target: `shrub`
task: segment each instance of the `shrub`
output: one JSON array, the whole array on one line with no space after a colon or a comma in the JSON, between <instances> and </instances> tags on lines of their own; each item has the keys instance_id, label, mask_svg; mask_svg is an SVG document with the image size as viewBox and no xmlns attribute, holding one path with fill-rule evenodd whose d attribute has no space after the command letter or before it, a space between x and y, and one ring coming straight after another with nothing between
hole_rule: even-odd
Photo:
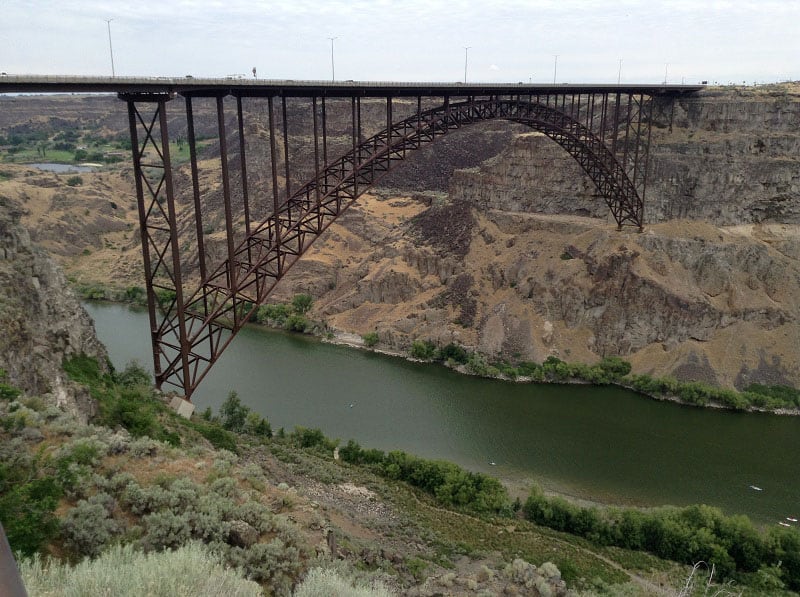
<instances>
[{"instance_id":1,"label":"shrub","mask_svg":"<svg viewBox=\"0 0 800 597\"><path fill-rule=\"evenodd\" d=\"M303 448L320 447L328 447L328 441L321 430L317 428L313 429L309 429L304 427L298 426L291 435L293 440L294 440Z\"/></svg>"},{"instance_id":2,"label":"shrub","mask_svg":"<svg viewBox=\"0 0 800 597\"><path fill-rule=\"evenodd\" d=\"M50 473L45 462L37 458L33 459L26 457L16 458L11 462L0 462L0 519L12 550L30 556L37 552L57 534L59 527L59 522L54 513L63 492L61 485Z\"/></svg>"},{"instance_id":3,"label":"shrub","mask_svg":"<svg viewBox=\"0 0 800 597\"><path fill-rule=\"evenodd\" d=\"M598 366L602 371L606 372L611 379L617 380L629 374L631 370L631 364L619 357L612 356L614 357L604 357L601 361Z\"/></svg>"},{"instance_id":4,"label":"shrub","mask_svg":"<svg viewBox=\"0 0 800 597\"><path fill-rule=\"evenodd\" d=\"M224 449L234 453L238 451L237 441L235 435L214 424L202 423L204 424L197 424L193 427L217 449Z\"/></svg>"},{"instance_id":5,"label":"shrub","mask_svg":"<svg viewBox=\"0 0 800 597\"><path fill-rule=\"evenodd\" d=\"M192 528L188 513L176 514L168 510L164 510L145 515L142 520L146 528L144 536L140 539L140 544L145 551L159 551L167 548L174 549L180 547L188 542L192 534Z\"/></svg>"},{"instance_id":6,"label":"shrub","mask_svg":"<svg viewBox=\"0 0 800 597\"><path fill-rule=\"evenodd\" d=\"M290 307L285 304L267 304L258 308L256 318L259 323L269 323L283 327L290 314Z\"/></svg>"},{"instance_id":7,"label":"shrub","mask_svg":"<svg viewBox=\"0 0 800 597\"><path fill-rule=\"evenodd\" d=\"M499 370L495 367L489 364L483 356L477 352L469 355L469 357L466 365L468 370L474 374L485 377L495 377L499 374Z\"/></svg>"},{"instance_id":8,"label":"shrub","mask_svg":"<svg viewBox=\"0 0 800 597\"><path fill-rule=\"evenodd\" d=\"M380 582L375 582L371 586L357 581L353 578L340 574L337 570L321 568L312 568L300 584L295 590L294 597L328 597L332 595L346 595L350 597L390 597L394 594Z\"/></svg>"},{"instance_id":9,"label":"shrub","mask_svg":"<svg viewBox=\"0 0 800 597\"><path fill-rule=\"evenodd\" d=\"M66 183L67 185L72 187L76 186L80 186L84 183L82 177L75 175L77 176L71 176L67 178Z\"/></svg>"},{"instance_id":10,"label":"shrub","mask_svg":"<svg viewBox=\"0 0 800 597\"><path fill-rule=\"evenodd\" d=\"M22 392L17 388L6 383L7 373L4 369L0 368L0 399L9 401L13 401L20 396Z\"/></svg>"},{"instance_id":11,"label":"shrub","mask_svg":"<svg viewBox=\"0 0 800 597\"><path fill-rule=\"evenodd\" d=\"M368 332L361 337L364 342L365 346L369 347L373 347L378 344L379 340L379 336L378 336L377 332Z\"/></svg>"},{"instance_id":12,"label":"shrub","mask_svg":"<svg viewBox=\"0 0 800 597\"><path fill-rule=\"evenodd\" d=\"M468 360L468 353L464 348L453 343L449 343L438 351L436 357L439 360L446 361L451 360L459 364L466 364Z\"/></svg>"},{"instance_id":13,"label":"shrub","mask_svg":"<svg viewBox=\"0 0 800 597\"><path fill-rule=\"evenodd\" d=\"M539 489L534 489L523 507L525 518L545 526L584 537L599 545L612 545L628 549L649 551L659 557L689 564L702 560L713 565L722 577L754 573L765 567L780 564L781 581L791 588L800 588L800 533L795 529L771 529L766 537L761 536L746 516L726 517L720 510L708 506L698 505L682 508L666 507L648 511L584 508L571 504L560 498L546 498Z\"/></svg>"},{"instance_id":14,"label":"shrub","mask_svg":"<svg viewBox=\"0 0 800 597\"><path fill-rule=\"evenodd\" d=\"M68 511L61 524L61 535L65 544L75 555L95 557L114 539L120 528L118 523L111 518L108 507L104 505L102 496L111 497L106 494L99 494L89 501L81 499L76 506Z\"/></svg>"},{"instance_id":15,"label":"shrub","mask_svg":"<svg viewBox=\"0 0 800 597\"><path fill-rule=\"evenodd\" d=\"M126 596L151 595L155 596L190 595L194 597L214 597L221 595L236 597L259 597L263 591L256 583L244 579L240 571L227 567L204 547L196 543L191 543L173 551L147 554L135 551L132 545L112 547L95 560L85 560L73 567L66 564L43 560L37 557L20 561L20 572L27 589L31 595L109 595Z\"/></svg>"},{"instance_id":16,"label":"shrub","mask_svg":"<svg viewBox=\"0 0 800 597\"><path fill-rule=\"evenodd\" d=\"M245 431L250 434L262 437L271 438L272 436L272 431L271 426L267 419L254 412L248 412L245 425Z\"/></svg>"},{"instance_id":17,"label":"shrub","mask_svg":"<svg viewBox=\"0 0 800 597\"><path fill-rule=\"evenodd\" d=\"M285 324L285 328L290 331L302 333L306 331L309 327L309 323L305 316L298 314L293 314L288 317Z\"/></svg>"},{"instance_id":18,"label":"shrub","mask_svg":"<svg viewBox=\"0 0 800 597\"><path fill-rule=\"evenodd\" d=\"M132 387L141 386L152 387L152 379L148 371L135 360L127 364L122 372L116 375L116 382L125 387Z\"/></svg>"},{"instance_id":19,"label":"shrub","mask_svg":"<svg viewBox=\"0 0 800 597\"><path fill-rule=\"evenodd\" d=\"M286 542L282 538L276 537L267 543L259 543L247 549L236 547L229 548L228 560L235 566L243 570L246 577L269 586L274 595L290 595L292 586L303 568L301 549L293 542Z\"/></svg>"},{"instance_id":20,"label":"shrub","mask_svg":"<svg viewBox=\"0 0 800 597\"><path fill-rule=\"evenodd\" d=\"M298 294L293 297L292 302L292 306L295 312L299 314L306 314L310 310L313 303L312 297L308 294Z\"/></svg>"},{"instance_id":21,"label":"shrub","mask_svg":"<svg viewBox=\"0 0 800 597\"><path fill-rule=\"evenodd\" d=\"M436 353L436 347L431 341L427 340L423 341L419 340L415 340L412 344L410 355L414 358L425 360L432 360Z\"/></svg>"}]
</instances>

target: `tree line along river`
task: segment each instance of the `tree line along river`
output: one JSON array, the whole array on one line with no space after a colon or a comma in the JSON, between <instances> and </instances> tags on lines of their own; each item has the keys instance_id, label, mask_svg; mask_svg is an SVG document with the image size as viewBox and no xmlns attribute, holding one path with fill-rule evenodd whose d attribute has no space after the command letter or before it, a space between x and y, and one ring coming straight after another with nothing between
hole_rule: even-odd
<instances>
[{"instance_id":1,"label":"tree line along river","mask_svg":"<svg viewBox=\"0 0 800 597\"><path fill-rule=\"evenodd\" d=\"M216 412L230 391L236 391L244 404L269 419L274 430L299 426L320 428L329 438L356 439L363 447L404 451L427 458L446 460L523 486L535 482L547 491L609 504L647 506L703 503L722 508L727 514L746 514L758 523L771 524L800 516L800 417L748 414L690 407L652 400L623 389L608 386L523 384L465 376L435 364L426 364L325 343L317 339L249 326L240 332L192 396L198 412L210 407ZM118 370L134 359L152 371L147 312L115 304L87 302L83 305L94 319L98 335Z\"/></svg>"}]
</instances>

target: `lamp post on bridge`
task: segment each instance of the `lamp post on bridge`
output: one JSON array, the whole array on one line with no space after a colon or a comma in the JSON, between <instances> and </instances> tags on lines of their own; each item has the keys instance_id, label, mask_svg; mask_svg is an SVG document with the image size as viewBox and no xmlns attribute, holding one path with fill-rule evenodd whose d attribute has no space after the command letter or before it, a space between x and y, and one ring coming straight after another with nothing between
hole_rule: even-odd
<instances>
[{"instance_id":1,"label":"lamp post on bridge","mask_svg":"<svg viewBox=\"0 0 800 597\"><path fill-rule=\"evenodd\" d=\"M623 59L621 58L620 57L619 62L618 77L617 84L619 85L621 81L621 75Z\"/></svg>"},{"instance_id":2,"label":"lamp post on bridge","mask_svg":"<svg viewBox=\"0 0 800 597\"><path fill-rule=\"evenodd\" d=\"M111 61L112 73L112 78L115 77L114 59L113 55L112 36L111 38L110 22L114 19L105 19L107 25L109 45L110 57Z\"/></svg>"},{"instance_id":3,"label":"lamp post on bridge","mask_svg":"<svg viewBox=\"0 0 800 597\"><path fill-rule=\"evenodd\" d=\"M332 79L331 77L332 82L335 81L335 76L334 53L334 40L338 39L338 37L329 37L328 39L330 40L331 44L331 63Z\"/></svg>"},{"instance_id":4,"label":"lamp post on bridge","mask_svg":"<svg viewBox=\"0 0 800 597\"><path fill-rule=\"evenodd\" d=\"M554 55L554 70L553 83L555 86L556 82L557 68L558 59L558 55Z\"/></svg>"},{"instance_id":5,"label":"lamp post on bridge","mask_svg":"<svg viewBox=\"0 0 800 597\"><path fill-rule=\"evenodd\" d=\"M467 81L467 75L468 55L468 50L472 47L464 47L465 51L465 56L464 77L464 82L466 85Z\"/></svg>"}]
</instances>

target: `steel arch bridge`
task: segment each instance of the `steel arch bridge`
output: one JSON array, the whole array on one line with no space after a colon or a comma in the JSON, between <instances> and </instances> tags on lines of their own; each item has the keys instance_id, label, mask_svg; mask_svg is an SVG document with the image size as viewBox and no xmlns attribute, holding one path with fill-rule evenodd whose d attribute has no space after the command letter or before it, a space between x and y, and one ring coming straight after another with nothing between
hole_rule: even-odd
<instances>
[{"instance_id":1,"label":"steel arch bridge","mask_svg":"<svg viewBox=\"0 0 800 597\"><path fill-rule=\"evenodd\" d=\"M236 80L45 77L5 77L0 80L0 92L115 92L127 104L152 343L156 386L177 388L187 400L230 342L279 281L308 248L355 200L410 154L455 129L497 118L524 124L554 140L574 158L593 182L618 226L643 227L651 128L655 117L670 119L675 97L699 91L703 86L633 85L518 85L322 82ZM215 139L219 146L219 174L225 225L224 258L217 264L209 263L205 242L203 203L210 192L200 184L195 108L197 102L213 103ZM178 93L185 99L185 121L191 171L191 189L177 189L170 153L167 105ZM250 120L267 112L269 161L259 160L269 185L257 185L247 157ZM297 120L311 121L306 137L306 161L313 161L313 174L300 186L293 189L293 166L289 147L297 141ZM373 134L364 135L363 100L381 103L382 123ZM182 191L191 196L194 221L190 231L180 227L175 197ZM342 152L341 116L332 125L330 115L332 107L348 112L347 148ZM272 194L267 216L258 222L252 215L254 202L264 202ZM187 287L187 272L199 272L200 282L194 290ZM235 145L229 155L229 138ZM334 146L342 155L332 156Z\"/></svg>"}]
</instances>

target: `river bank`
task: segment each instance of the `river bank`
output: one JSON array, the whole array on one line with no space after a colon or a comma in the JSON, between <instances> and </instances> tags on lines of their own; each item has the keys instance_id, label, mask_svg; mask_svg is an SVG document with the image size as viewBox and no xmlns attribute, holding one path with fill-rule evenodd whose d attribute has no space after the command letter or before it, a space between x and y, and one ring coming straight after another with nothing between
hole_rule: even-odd
<instances>
[{"instance_id":1,"label":"river bank","mask_svg":"<svg viewBox=\"0 0 800 597\"><path fill-rule=\"evenodd\" d=\"M768 398L770 394L758 394L758 392L741 392L724 388L719 388L696 382L682 382L672 379L653 379L648 376L638 376L638 383L632 383L624 377L605 381L602 385L611 385L632 391L648 398L687 406L786 416L800 416L800 405L768 407L755 405L751 402L761 397ZM492 378L517 383L538 383L593 384L592 380L579 377L569 377L558 379L537 379L533 376L520 375L510 376L499 370L494 374L485 374L493 371L475 372L466 364L457 363L450 360L442 360L441 364L461 374ZM432 359L417 358L400 351L368 346L362 337L352 333L338 330L329 330L317 336L324 342L406 359L413 362L427 362ZM694 399L686 399L675 393L654 392L643 391L643 382L653 382L662 386L682 389L689 385L689 390L695 393ZM582 363L568 364L579 371L585 371L593 366ZM794 400L800 404L800 391L786 387L786 391L794 393ZM721 396L728 401L715 400L713 396Z\"/></svg>"}]
</instances>

